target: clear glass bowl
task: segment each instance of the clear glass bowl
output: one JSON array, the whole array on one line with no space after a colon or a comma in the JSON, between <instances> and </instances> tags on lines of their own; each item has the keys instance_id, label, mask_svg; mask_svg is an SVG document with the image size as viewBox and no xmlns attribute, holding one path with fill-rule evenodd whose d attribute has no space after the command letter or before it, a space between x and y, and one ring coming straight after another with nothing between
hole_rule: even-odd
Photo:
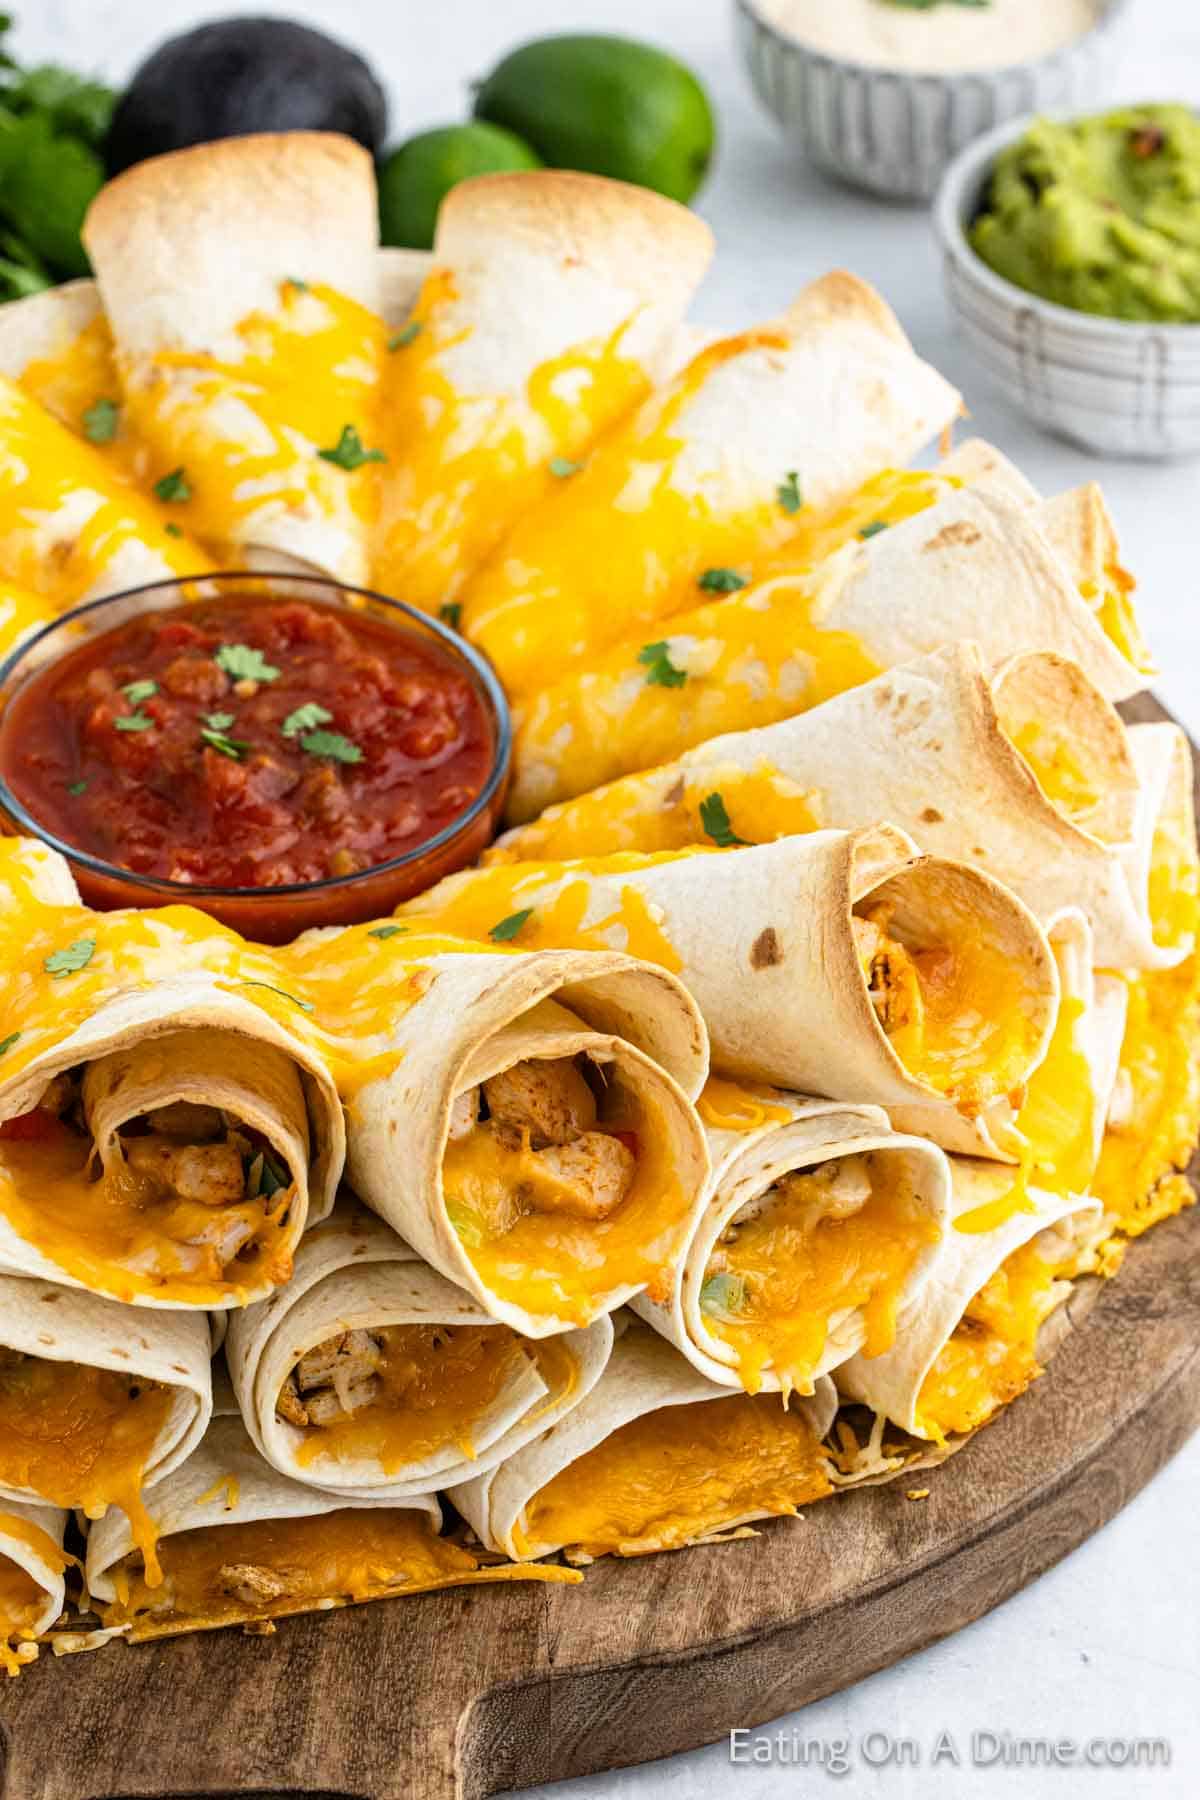
<instances>
[{"instance_id":1,"label":"clear glass bowl","mask_svg":"<svg viewBox=\"0 0 1200 1800\"><path fill-rule=\"evenodd\" d=\"M123 868L62 840L25 808L0 773L0 831L39 838L68 859L85 903L100 910L185 904L199 908L256 942L283 943L310 928L361 922L387 916L396 905L477 859L496 832L508 784L512 745L511 720L503 691L487 660L446 625L401 602L315 575L234 572L155 584L78 606L24 640L0 665L0 734L10 701L31 677L91 636L112 630L139 614L244 594L254 599L299 600L374 619L412 637L431 639L470 681L487 718L492 740L491 767L483 788L463 813L425 842L381 864L348 875L273 887L223 887L145 876Z\"/></svg>"}]
</instances>

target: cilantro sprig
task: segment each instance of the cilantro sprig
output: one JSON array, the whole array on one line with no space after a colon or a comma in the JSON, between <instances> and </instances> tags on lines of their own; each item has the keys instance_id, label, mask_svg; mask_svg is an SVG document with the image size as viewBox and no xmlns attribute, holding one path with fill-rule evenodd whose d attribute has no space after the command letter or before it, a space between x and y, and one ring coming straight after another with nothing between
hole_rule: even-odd
<instances>
[{"instance_id":1,"label":"cilantro sprig","mask_svg":"<svg viewBox=\"0 0 1200 1800\"><path fill-rule=\"evenodd\" d=\"M698 578L698 586L702 591L710 593L727 594L739 591L748 585L747 580L733 569L715 566L704 571Z\"/></svg>"},{"instance_id":2,"label":"cilantro sprig","mask_svg":"<svg viewBox=\"0 0 1200 1800\"><path fill-rule=\"evenodd\" d=\"M264 683L274 682L282 671L266 662L262 651L246 644L221 644L214 655L214 660L219 668L234 680L248 680Z\"/></svg>"},{"instance_id":3,"label":"cilantro sprig","mask_svg":"<svg viewBox=\"0 0 1200 1800\"><path fill-rule=\"evenodd\" d=\"M387 461L386 453L376 448L365 448L356 426L347 423L343 428L337 444L331 448L320 448L317 453L320 458L347 471L354 471L369 463L383 463Z\"/></svg>"},{"instance_id":4,"label":"cilantro sprig","mask_svg":"<svg viewBox=\"0 0 1200 1800\"><path fill-rule=\"evenodd\" d=\"M154 484L154 493L161 502L169 504L185 503L192 498L192 490L184 468L180 466L163 477Z\"/></svg>"},{"instance_id":5,"label":"cilantro sprig","mask_svg":"<svg viewBox=\"0 0 1200 1800\"><path fill-rule=\"evenodd\" d=\"M300 736L301 748L309 754L329 759L344 764L356 764L364 761L364 754L361 748L341 734L322 730L315 730Z\"/></svg>"},{"instance_id":6,"label":"cilantro sprig","mask_svg":"<svg viewBox=\"0 0 1200 1800\"><path fill-rule=\"evenodd\" d=\"M687 671L679 668L671 662L669 641L661 640L641 647L637 660L647 671L645 679L647 685L656 685L666 688L679 688L689 680Z\"/></svg>"},{"instance_id":7,"label":"cilantro sprig","mask_svg":"<svg viewBox=\"0 0 1200 1800\"><path fill-rule=\"evenodd\" d=\"M237 985L243 987L250 987L262 989L271 992L293 1004L306 1013L314 1012L314 1004L299 997L284 989L266 981L255 979L242 979Z\"/></svg>"},{"instance_id":8,"label":"cilantro sprig","mask_svg":"<svg viewBox=\"0 0 1200 1800\"><path fill-rule=\"evenodd\" d=\"M701 801L699 812L701 825L705 833L717 847L725 848L741 846L748 842L734 832L723 797L719 791L710 794Z\"/></svg>"},{"instance_id":9,"label":"cilantro sprig","mask_svg":"<svg viewBox=\"0 0 1200 1800\"><path fill-rule=\"evenodd\" d=\"M304 732L310 732L316 727L326 724L333 718L332 713L316 702L308 702L301 705L287 715L280 728L282 735L286 738L293 738Z\"/></svg>"},{"instance_id":10,"label":"cilantro sprig","mask_svg":"<svg viewBox=\"0 0 1200 1800\"><path fill-rule=\"evenodd\" d=\"M226 728L217 728L210 725L200 727L199 735L203 743L228 760L240 762L251 746L248 741L228 737ZM230 715L215 715L226 718Z\"/></svg>"},{"instance_id":11,"label":"cilantro sprig","mask_svg":"<svg viewBox=\"0 0 1200 1800\"><path fill-rule=\"evenodd\" d=\"M420 335L424 328L423 322L415 320L406 324L388 340L387 347L388 352L392 353L411 344Z\"/></svg>"},{"instance_id":12,"label":"cilantro sprig","mask_svg":"<svg viewBox=\"0 0 1200 1800\"><path fill-rule=\"evenodd\" d=\"M119 689L132 706L139 707L141 703L157 694L159 690L157 682L151 679L132 681Z\"/></svg>"},{"instance_id":13,"label":"cilantro sprig","mask_svg":"<svg viewBox=\"0 0 1200 1800\"><path fill-rule=\"evenodd\" d=\"M793 515L799 512L804 506L798 471L793 470L788 472L784 480L777 486L776 497L779 505L786 514Z\"/></svg>"},{"instance_id":14,"label":"cilantro sprig","mask_svg":"<svg viewBox=\"0 0 1200 1800\"><path fill-rule=\"evenodd\" d=\"M561 455L554 455L549 460L548 467L551 475L557 479L566 479L580 472L583 467L583 462L573 460Z\"/></svg>"},{"instance_id":15,"label":"cilantro sprig","mask_svg":"<svg viewBox=\"0 0 1200 1800\"><path fill-rule=\"evenodd\" d=\"M511 941L516 938L533 914L534 909L530 907L516 911L502 919L489 929L488 935L491 940L498 943Z\"/></svg>"},{"instance_id":16,"label":"cilantro sprig","mask_svg":"<svg viewBox=\"0 0 1200 1800\"><path fill-rule=\"evenodd\" d=\"M114 441L119 424L120 410L118 403L108 398L100 398L84 411L82 418L84 434L89 441L98 446Z\"/></svg>"},{"instance_id":17,"label":"cilantro sprig","mask_svg":"<svg viewBox=\"0 0 1200 1800\"><path fill-rule=\"evenodd\" d=\"M96 951L96 938L78 938L63 948L52 952L45 957L43 963L43 969L55 979L62 979L87 967Z\"/></svg>"},{"instance_id":18,"label":"cilantro sprig","mask_svg":"<svg viewBox=\"0 0 1200 1800\"><path fill-rule=\"evenodd\" d=\"M395 936L407 933L409 927L399 924L385 924L370 929L367 934L370 938L385 941Z\"/></svg>"}]
</instances>

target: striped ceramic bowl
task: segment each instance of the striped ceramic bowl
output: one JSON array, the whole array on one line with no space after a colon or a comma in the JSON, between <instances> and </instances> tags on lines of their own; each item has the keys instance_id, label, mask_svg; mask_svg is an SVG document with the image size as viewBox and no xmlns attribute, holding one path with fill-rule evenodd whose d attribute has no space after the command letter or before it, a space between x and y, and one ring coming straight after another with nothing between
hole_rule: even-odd
<instances>
[{"instance_id":1,"label":"striped ceramic bowl","mask_svg":"<svg viewBox=\"0 0 1200 1800\"><path fill-rule=\"evenodd\" d=\"M1036 297L994 272L973 250L967 235L998 153L1032 123L1026 117L1001 126L963 152L945 175L934 213L948 295L962 333L979 364L1038 425L1102 455L1163 459L1200 453L1200 325L1164 325L1123 321L1075 311Z\"/></svg>"},{"instance_id":2,"label":"striped ceramic bowl","mask_svg":"<svg viewBox=\"0 0 1200 1800\"><path fill-rule=\"evenodd\" d=\"M1058 52L1038 60L976 73L916 74L841 61L809 49L762 17L753 0L735 0L738 41L756 93L793 141L819 166L855 185L894 199L923 200L932 197L948 165L964 147L1002 122L1033 112L1066 111L1103 102L1115 58L1114 29L1131 0L1101 0L1095 28Z\"/></svg>"}]
</instances>

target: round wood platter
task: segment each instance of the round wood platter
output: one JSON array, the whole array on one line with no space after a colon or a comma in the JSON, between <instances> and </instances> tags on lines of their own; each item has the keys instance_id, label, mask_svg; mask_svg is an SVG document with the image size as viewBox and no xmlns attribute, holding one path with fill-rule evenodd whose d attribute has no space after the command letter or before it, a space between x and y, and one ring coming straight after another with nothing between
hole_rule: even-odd
<instances>
[{"instance_id":1,"label":"round wood platter","mask_svg":"<svg viewBox=\"0 0 1200 1800\"><path fill-rule=\"evenodd\" d=\"M0 1800L111 1800L236 1797L247 1800L466 1800L673 1754L778 1716L861 1679L965 1625L1023 1588L1113 1517L1200 1425L1200 1206L1134 1242L1115 1281L1079 1287L1047 1375L944 1467L917 1477L930 1497L909 1502L904 1479L819 1504L802 1520L772 1522L753 1540L590 1568L581 1587L513 1584L425 1595L281 1622L276 1636L250 1639L233 1630L38 1662L0 1692L3 1764ZM1140 701L1130 716L1163 717L1152 701Z\"/></svg>"}]
</instances>

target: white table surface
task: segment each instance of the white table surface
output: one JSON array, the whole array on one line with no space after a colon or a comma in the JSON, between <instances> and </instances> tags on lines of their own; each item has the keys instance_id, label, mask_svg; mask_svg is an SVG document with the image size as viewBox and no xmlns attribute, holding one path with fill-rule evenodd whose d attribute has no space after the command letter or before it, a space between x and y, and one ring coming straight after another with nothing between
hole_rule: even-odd
<instances>
[{"instance_id":1,"label":"white table surface","mask_svg":"<svg viewBox=\"0 0 1200 1800\"><path fill-rule=\"evenodd\" d=\"M826 1791L901 1800L1171 1800L1200 1793L1200 1450L1199 1437L1108 1527L1026 1592L955 1637L780 1724L828 1747L848 1739L850 1772L839 1778L819 1767L731 1766L726 1744L639 1769L538 1790L531 1800L698 1800L716 1790L734 1800L794 1800ZM892 302L918 347L965 391L976 430L998 443L1046 493L1099 477L1117 516L1128 562L1140 577L1143 616L1161 667L1160 695L1194 731L1200 730L1200 464L1097 463L1037 432L980 379L952 332L924 215L858 197L796 163L757 108L732 47L729 0L493 0L252 0L246 11L299 17L337 33L366 52L391 90L394 137L464 116L468 85L513 44L555 29L600 29L650 36L685 57L706 79L718 108L722 135L718 165L700 204L719 238L717 262L696 308L701 319L729 328L767 317L812 275L841 264L874 281ZM120 78L167 32L237 11L237 0L24 0L15 45L22 59L58 56ZM1200 8L1191 0L1135 0L1118 92L1121 98L1200 100ZM975 1729L1033 1738L1166 1738L1172 1747L1169 1769L1037 1769L970 1765L970 1736ZM922 1767L869 1766L862 1752L871 1732L916 1739ZM942 1729L955 1733L964 1763L929 1765L933 1744ZM702 1579L703 1553L696 1553L691 1578Z\"/></svg>"}]
</instances>

